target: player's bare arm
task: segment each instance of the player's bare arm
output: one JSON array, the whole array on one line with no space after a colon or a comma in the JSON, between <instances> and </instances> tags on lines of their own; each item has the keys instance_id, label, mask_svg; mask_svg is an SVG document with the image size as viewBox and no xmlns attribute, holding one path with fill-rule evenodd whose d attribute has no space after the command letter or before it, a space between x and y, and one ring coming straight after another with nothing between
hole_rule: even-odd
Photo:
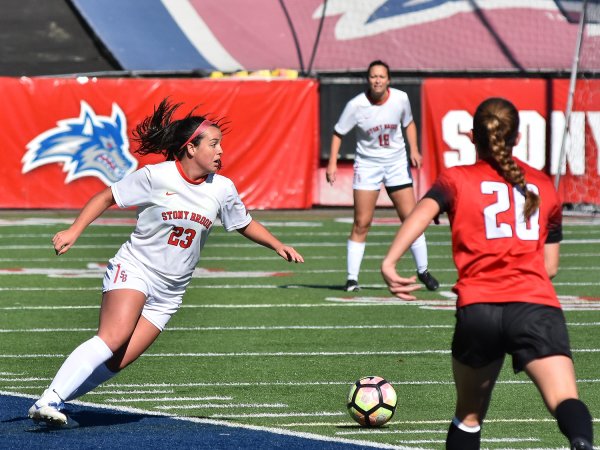
<instances>
[{"instance_id":1,"label":"player's bare arm","mask_svg":"<svg viewBox=\"0 0 600 450\"><path fill-rule=\"evenodd\" d=\"M548 275L551 279L557 275L559 267L560 251L560 243L548 243L544 245L544 258L546 270Z\"/></svg>"},{"instance_id":2,"label":"player's bare arm","mask_svg":"<svg viewBox=\"0 0 600 450\"><path fill-rule=\"evenodd\" d=\"M336 133L334 133L332 137L330 152L329 162L326 171L326 179L332 186L336 180L337 172L337 161L342 141L342 136Z\"/></svg>"},{"instance_id":3,"label":"player's bare arm","mask_svg":"<svg viewBox=\"0 0 600 450\"><path fill-rule=\"evenodd\" d=\"M416 125L413 120L405 129L407 140L410 151L409 155L410 157L410 162L413 167L420 168L422 165L422 156L420 153L418 148L417 129Z\"/></svg>"},{"instance_id":4,"label":"player's bare arm","mask_svg":"<svg viewBox=\"0 0 600 450\"><path fill-rule=\"evenodd\" d=\"M66 230L61 231L55 234L52 241L56 254L61 255L70 249L87 226L102 214L106 209L115 204L111 188L108 187L91 198L84 207L72 225Z\"/></svg>"},{"instance_id":5,"label":"player's bare arm","mask_svg":"<svg viewBox=\"0 0 600 450\"><path fill-rule=\"evenodd\" d=\"M280 256L289 262L294 262L299 263L304 262L303 257L292 247L282 243L267 229L263 225L253 219L247 226L236 230L245 237L261 245L272 249Z\"/></svg>"},{"instance_id":6,"label":"player's bare arm","mask_svg":"<svg viewBox=\"0 0 600 450\"><path fill-rule=\"evenodd\" d=\"M433 219L440 211L438 203L434 200L427 198L423 198L417 205L399 229L381 265L381 273L391 293L400 298L407 300L413 300L417 298L410 294L421 286L415 283L416 281L415 276L407 278L401 277L396 270L396 266L403 254L407 251L414 240L424 232Z\"/></svg>"}]
</instances>

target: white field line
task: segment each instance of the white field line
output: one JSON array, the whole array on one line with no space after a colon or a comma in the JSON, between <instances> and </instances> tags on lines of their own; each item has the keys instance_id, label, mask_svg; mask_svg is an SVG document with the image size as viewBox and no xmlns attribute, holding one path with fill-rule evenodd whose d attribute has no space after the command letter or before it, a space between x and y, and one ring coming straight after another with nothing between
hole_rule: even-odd
<instances>
[{"instance_id":1,"label":"white field line","mask_svg":"<svg viewBox=\"0 0 600 450\"><path fill-rule=\"evenodd\" d=\"M444 429L423 429L401 430L379 429L368 429L366 430L344 431L339 431L334 434L337 435L373 435L398 434L446 434L448 430Z\"/></svg>"},{"instance_id":2,"label":"white field line","mask_svg":"<svg viewBox=\"0 0 600 450\"><path fill-rule=\"evenodd\" d=\"M78 278L101 278L105 272L105 268L101 266L94 268L34 268L20 267L20 270L0 268L0 276L36 276L40 275L55 278L73 279ZM342 268L334 269L308 269L296 268L292 271L283 270L279 271L228 271L220 272L199 268L194 272L193 279L228 278L240 278L244 277L261 278L267 278L272 277L273 273L296 275L310 274L333 273L345 274L347 270ZM595 271L600 269L600 266L565 266L560 269L561 272L573 271ZM436 268L435 273L456 273L456 268ZM360 273L380 273L380 269L362 269Z\"/></svg>"},{"instance_id":3,"label":"white field line","mask_svg":"<svg viewBox=\"0 0 600 450\"><path fill-rule=\"evenodd\" d=\"M316 411L318 412L296 413L253 413L231 414L216 414L209 417L219 419L242 418L263 418L272 417L276 418L291 417L313 417L340 416L344 416L348 413L342 412L338 412Z\"/></svg>"},{"instance_id":4,"label":"white field line","mask_svg":"<svg viewBox=\"0 0 600 450\"><path fill-rule=\"evenodd\" d=\"M220 400L227 401L233 400L233 397L229 396L207 396L203 397L165 397L143 398L132 399L128 398L109 398L104 401L111 403L124 403L133 401L144 402L160 402L183 401L216 401Z\"/></svg>"},{"instance_id":5,"label":"white field line","mask_svg":"<svg viewBox=\"0 0 600 450\"><path fill-rule=\"evenodd\" d=\"M199 327L173 327L165 328L165 331L263 331L302 330L300 331L313 330L344 330L381 329L385 330L390 329L449 329L455 327L452 325L358 325L336 326L315 326L292 325L288 326L237 326L221 327L217 326ZM96 331L97 328L45 328L41 329L0 329L0 333L17 333L22 332L26 333L65 332L83 332Z\"/></svg>"},{"instance_id":6,"label":"white field line","mask_svg":"<svg viewBox=\"0 0 600 450\"><path fill-rule=\"evenodd\" d=\"M15 378L11 377L10 378L6 378L2 377L4 378L0 378L0 381L5 382L17 382L38 381L43 381L52 380L49 378L29 377L30 378L19 377Z\"/></svg>"},{"instance_id":7,"label":"white field line","mask_svg":"<svg viewBox=\"0 0 600 450\"><path fill-rule=\"evenodd\" d=\"M231 403L225 404L203 403L197 403L193 405L162 405L154 406L154 409L165 410L189 410L205 408L225 409L244 408L288 408L289 404L277 403ZM131 399L123 402L132 403L142 401L138 399Z\"/></svg>"},{"instance_id":8,"label":"white field line","mask_svg":"<svg viewBox=\"0 0 600 450\"><path fill-rule=\"evenodd\" d=\"M261 358L268 357L327 357L350 356L412 356L437 354L442 355L449 355L451 350L415 350L413 351L353 351L293 352L224 352L194 353L190 352L186 353L146 353L141 355L142 358L220 358L243 357L241 358L257 357ZM49 359L60 358L64 358L69 355L61 354L0 354L0 359L24 359L45 358ZM574 353L600 353L600 348L593 349L570 349Z\"/></svg>"},{"instance_id":9,"label":"white field line","mask_svg":"<svg viewBox=\"0 0 600 450\"><path fill-rule=\"evenodd\" d=\"M205 285L195 284L187 287L187 290L198 289L281 289L283 285L273 284L231 284ZM70 291L100 291L99 287L0 287L0 292L24 292L47 291L59 291L63 292ZM559 287L575 287L596 286L600 286L600 281L595 282L553 282L553 285ZM361 284L362 287L372 289L385 289L388 287L383 284ZM300 289L305 286L300 285L290 284L283 287L287 289ZM451 288L455 284L440 283L440 287ZM310 306L325 306L316 304ZM232 305L228 307L236 307L238 306Z\"/></svg>"},{"instance_id":10,"label":"white field line","mask_svg":"<svg viewBox=\"0 0 600 450\"><path fill-rule=\"evenodd\" d=\"M259 260L264 261L281 261L280 257L275 255L273 256L268 255L264 256L202 256L202 261L255 261ZM26 262L55 262L57 257L53 257L39 258L0 258L0 262L17 262L21 263ZM575 257L573 258L590 257L600 257L600 253L565 253L561 252L560 257L564 258ZM74 257L62 255L59 260L73 262L90 262L90 257ZM312 255L309 260L338 260L341 258L337 255ZM384 254L383 253L376 255L364 255L363 260L379 260L383 258ZM432 260L437 259L446 260L450 260L450 255L429 255L427 259ZM569 267L561 267L561 271ZM405 257L410 259L410 256Z\"/></svg>"},{"instance_id":11,"label":"white field line","mask_svg":"<svg viewBox=\"0 0 600 450\"><path fill-rule=\"evenodd\" d=\"M446 434L447 430L439 429L441 430L400 430L378 429L371 429L367 430L345 431L336 432L335 435L374 435L409 434ZM503 437L505 438L481 438L482 442L494 443L505 442L539 442L541 439L533 438ZM441 442L445 442L445 440Z\"/></svg>"},{"instance_id":12,"label":"white field line","mask_svg":"<svg viewBox=\"0 0 600 450\"><path fill-rule=\"evenodd\" d=\"M289 331L293 330L306 331L317 330L315 331L342 330L378 330L401 329L453 329L455 325L393 325L349 325L317 326L301 325L279 326L225 326L171 327L165 328L164 332L173 332L177 331L181 332L196 331L202 332L211 331ZM67 333L72 332L94 332L98 328L34 328L32 329L0 329L0 333L54 333L63 332ZM584 323L578 322L572 323L568 322L567 325L571 327L596 327L600 325L600 322L592 322Z\"/></svg>"},{"instance_id":13,"label":"white field line","mask_svg":"<svg viewBox=\"0 0 600 450\"><path fill-rule=\"evenodd\" d=\"M323 442L334 442L352 444L378 448L402 450L425 450L421 448L409 447L387 444L383 444L365 441L335 437L324 436L305 432L299 432L273 427L240 424L227 421L216 420L211 418L181 417L166 413L136 408L111 405L106 405L87 402L73 401L74 404L108 410L137 414L143 414L161 417L168 417L173 419L196 423L222 426L226 428L254 430L259 431L263 431L275 434L297 437ZM37 397L29 395L10 392L0 391L0 395L7 395L23 397L35 401Z\"/></svg>"},{"instance_id":14,"label":"white field line","mask_svg":"<svg viewBox=\"0 0 600 450\"><path fill-rule=\"evenodd\" d=\"M337 231L316 231L307 231L290 232L284 231L276 233L281 237L330 237L339 238L341 232ZM41 239L42 242L51 240L51 234L45 235L38 233L0 233L0 239L29 239ZM85 234L79 238L79 242L89 239L106 238L118 238L125 241L130 235L129 231L119 233L97 233L86 235ZM396 229L391 228L387 230L373 230L369 231L369 237L377 236L392 237L396 235ZM426 231L426 236L449 236L449 228L446 226L444 230L439 230L430 229ZM563 229L563 236L581 235L580 229L575 231ZM600 229L595 228L591 228L585 231L586 235L600 234ZM229 239L225 234L221 235L214 234L212 237L213 240L217 238ZM345 242L341 242L337 245L345 246Z\"/></svg>"},{"instance_id":15,"label":"white field line","mask_svg":"<svg viewBox=\"0 0 600 450\"><path fill-rule=\"evenodd\" d=\"M337 247L342 248L346 245L344 243L322 242L295 242L287 244L299 249L309 247ZM224 243L212 242L210 245L211 248L224 248L228 249L235 248L257 248L257 245L253 243ZM15 250L38 249L48 250L51 246L44 244L37 245L33 244L29 245L0 245L0 250ZM566 239L561 242L561 246L566 245L595 244L600 243L600 239ZM76 248L83 249L111 249L115 250L119 248L121 244L104 244L96 245L88 244L79 244ZM451 241L427 241L428 247L451 246ZM387 247L391 246L389 241L379 242L373 241L369 241L369 247Z\"/></svg>"},{"instance_id":16,"label":"white field line","mask_svg":"<svg viewBox=\"0 0 600 450\"><path fill-rule=\"evenodd\" d=\"M180 308L187 309L235 309L290 308L326 308L349 307L382 306L401 306L407 304L418 305L417 301L410 303L389 298L387 302L352 302L344 303L338 302L316 303L291 303L271 304L273 303L258 304L183 304ZM50 310L70 310L93 309L99 309L99 305L45 305L43 306L8 306L0 307L0 311ZM451 300L447 300L439 299L440 304L451 304ZM587 323L573 323L573 325L578 325L585 326ZM590 325L597 325L597 322L589 322ZM80 331L88 331L88 328L81 328ZM98 288L89 288L89 290L98 290ZM428 304L435 300L427 300ZM39 290L49 290L40 287Z\"/></svg>"},{"instance_id":17,"label":"white field line","mask_svg":"<svg viewBox=\"0 0 600 450\"><path fill-rule=\"evenodd\" d=\"M173 389L160 389L138 390L114 389L112 390L102 390L102 392L98 392L97 390L90 391L85 395L130 395L153 394L172 394L176 391Z\"/></svg>"},{"instance_id":18,"label":"white field line","mask_svg":"<svg viewBox=\"0 0 600 450\"><path fill-rule=\"evenodd\" d=\"M450 350L423 350L421 351L358 351L346 352L342 351L336 352L235 352L183 353L145 353L140 356L143 358L167 358L176 357L193 358L248 357L324 357L349 356L390 356L413 355L440 354L449 354ZM17 359L40 358L63 358L67 356L63 354L0 354L0 359Z\"/></svg>"},{"instance_id":19,"label":"white field line","mask_svg":"<svg viewBox=\"0 0 600 450\"><path fill-rule=\"evenodd\" d=\"M292 386L296 387L315 386L351 386L354 382L350 380L346 381L300 381L246 382L242 381L238 382L203 382L181 383L110 383L100 386L95 390L87 394L104 395L116 393L122 393L120 389L131 388L188 388L192 387L205 388L231 388ZM397 386L439 386L454 385L454 381L448 380L435 381L431 380L400 381L398 380L390 380L391 384ZM522 380L497 380L496 385L531 385L530 379ZM3 388L17 390L22 389L43 388L48 386L33 386L11 385ZM577 384L596 384L600 383L600 379L577 379ZM7 379L3 381L20 382L24 380L16 378L11 380ZM38 379L35 381L50 381L51 377L46 379Z\"/></svg>"}]
</instances>

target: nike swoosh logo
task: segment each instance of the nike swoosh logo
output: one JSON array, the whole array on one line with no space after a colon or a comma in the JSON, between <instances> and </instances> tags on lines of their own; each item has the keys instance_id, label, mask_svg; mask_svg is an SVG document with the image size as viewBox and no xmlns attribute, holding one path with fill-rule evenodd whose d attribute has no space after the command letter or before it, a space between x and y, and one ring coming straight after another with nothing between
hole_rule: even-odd
<instances>
[{"instance_id":1,"label":"nike swoosh logo","mask_svg":"<svg viewBox=\"0 0 600 450\"><path fill-rule=\"evenodd\" d=\"M175 195L178 193L174 192L166 192L167 197L168 196Z\"/></svg>"}]
</instances>

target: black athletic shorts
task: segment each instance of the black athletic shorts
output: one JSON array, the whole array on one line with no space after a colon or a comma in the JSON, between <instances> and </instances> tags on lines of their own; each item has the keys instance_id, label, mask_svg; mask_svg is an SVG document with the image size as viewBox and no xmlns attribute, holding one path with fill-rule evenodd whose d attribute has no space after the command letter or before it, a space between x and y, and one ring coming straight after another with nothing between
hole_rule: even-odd
<instances>
[{"instance_id":1,"label":"black athletic shorts","mask_svg":"<svg viewBox=\"0 0 600 450\"><path fill-rule=\"evenodd\" d=\"M569 339L564 315L561 309L532 303L512 302L514 303L485 303L469 305L458 309L456 313L456 325L452 343L452 356L460 362L474 368L483 367L508 354L512 355L514 372L517 373L523 370L526 364L535 359L553 355L564 355L571 357Z\"/></svg>"}]
</instances>

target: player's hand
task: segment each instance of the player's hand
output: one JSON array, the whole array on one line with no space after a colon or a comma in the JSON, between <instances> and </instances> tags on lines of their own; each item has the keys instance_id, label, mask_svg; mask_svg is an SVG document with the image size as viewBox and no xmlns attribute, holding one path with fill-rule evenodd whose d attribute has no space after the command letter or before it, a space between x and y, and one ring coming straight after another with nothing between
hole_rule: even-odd
<instances>
[{"instance_id":1,"label":"player's hand","mask_svg":"<svg viewBox=\"0 0 600 450\"><path fill-rule=\"evenodd\" d=\"M416 276L412 276L408 278L404 278L397 274L395 268L386 266L382 266L381 271L383 277L391 293L397 297L406 300L416 300L415 296L411 295L411 292L421 288L421 285L416 283Z\"/></svg>"},{"instance_id":2,"label":"player's hand","mask_svg":"<svg viewBox=\"0 0 600 450\"><path fill-rule=\"evenodd\" d=\"M422 166L422 156L420 153L416 152L412 153L411 151L411 163L413 167L417 168L421 168Z\"/></svg>"},{"instance_id":3,"label":"player's hand","mask_svg":"<svg viewBox=\"0 0 600 450\"><path fill-rule=\"evenodd\" d=\"M326 181L331 185L333 185L336 180L337 170L337 165L329 165L326 170Z\"/></svg>"},{"instance_id":4,"label":"player's hand","mask_svg":"<svg viewBox=\"0 0 600 450\"><path fill-rule=\"evenodd\" d=\"M288 262L303 263L304 261L303 257L292 247L284 245L276 250L277 254L279 255Z\"/></svg>"},{"instance_id":5,"label":"player's hand","mask_svg":"<svg viewBox=\"0 0 600 450\"><path fill-rule=\"evenodd\" d=\"M69 229L67 230L61 231L55 234L52 240L53 245L57 256L61 255L65 253L70 249L77 239L77 234Z\"/></svg>"}]
</instances>

